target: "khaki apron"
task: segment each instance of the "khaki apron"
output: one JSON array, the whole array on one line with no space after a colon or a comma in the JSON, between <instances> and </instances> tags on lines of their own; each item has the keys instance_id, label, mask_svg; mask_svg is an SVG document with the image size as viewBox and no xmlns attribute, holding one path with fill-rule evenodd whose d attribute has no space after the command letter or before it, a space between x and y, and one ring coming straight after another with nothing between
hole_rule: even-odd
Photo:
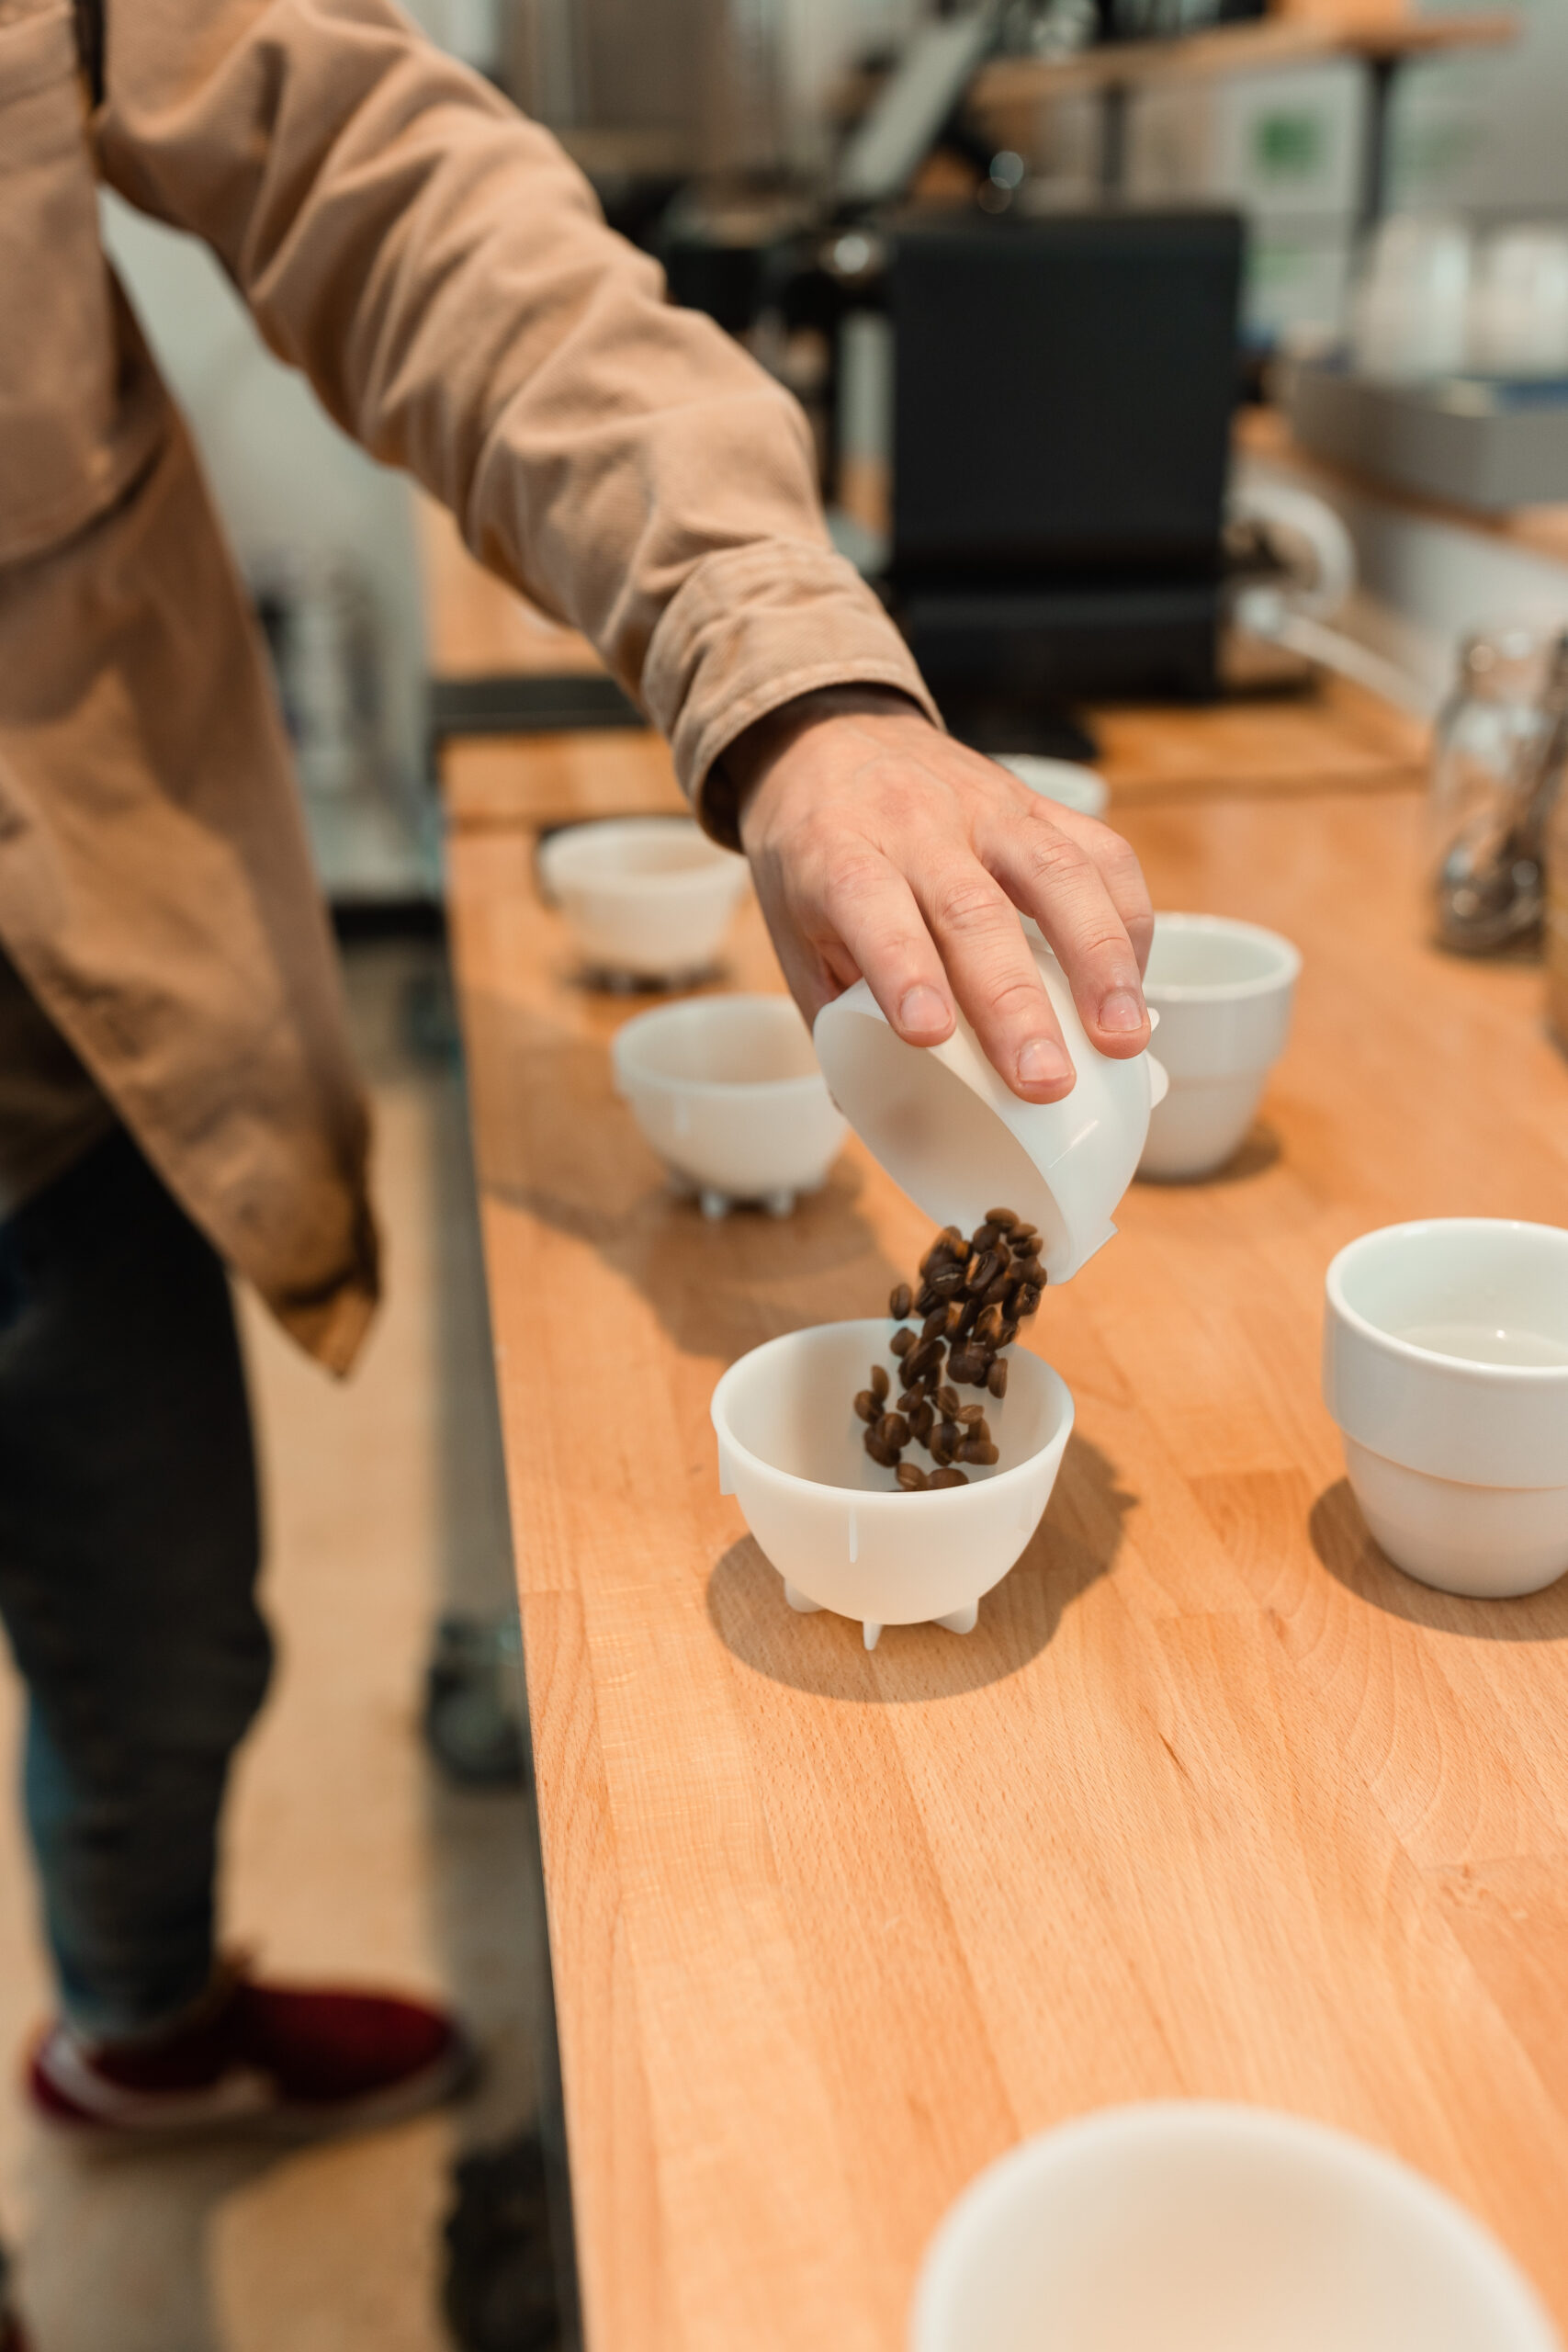
<instances>
[{"instance_id":1,"label":"khaki apron","mask_svg":"<svg viewBox=\"0 0 1568 2352\"><path fill-rule=\"evenodd\" d=\"M258 635L188 442L101 248L86 108L68 5L0 17L0 938L34 993L191 1215L304 1345L338 1370L351 1360L377 1297L377 1250L366 1194L367 1118L349 1051L335 962Z\"/></svg>"}]
</instances>

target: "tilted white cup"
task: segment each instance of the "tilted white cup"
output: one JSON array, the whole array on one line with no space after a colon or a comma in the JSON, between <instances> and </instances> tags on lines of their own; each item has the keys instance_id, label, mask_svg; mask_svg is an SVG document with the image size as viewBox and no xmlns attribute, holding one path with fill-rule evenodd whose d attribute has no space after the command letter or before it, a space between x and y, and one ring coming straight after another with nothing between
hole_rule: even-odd
<instances>
[{"instance_id":1,"label":"tilted white cup","mask_svg":"<svg viewBox=\"0 0 1568 2352\"><path fill-rule=\"evenodd\" d=\"M1158 912L1145 981L1145 999L1159 1017L1158 1052L1170 1081L1168 1093L1153 1113L1138 1173L1147 1178L1187 1181L1214 1172L1232 1157L1251 1125L1269 1072L1287 1042L1301 955L1290 940L1250 923L1215 915Z\"/></svg>"},{"instance_id":2,"label":"tilted white cup","mask_svg":"<svg viewBox=\"0 0 1568 2352\"><path fill-rule=\"evenodd\" d=\"M1175 2099L1100 2109L1026 2142L981 2173L943 2221L924 2262L910 2318L909 2352L1563 2352L1539 2297L1499 2244L1450 2196L1386 2153L1314 2120L1248 2106Z\"/></svg>"},{"instance_id":3,"label":"tilted white cup","mask_svg":"<svg viewBox=\"0 0 1568 2352\"><path fill-rule=\"evenodd\" d=\"M1324 1399L1342 1433L1349 1481L1372 1534L1393 1563L1424 1583L1474 1598L1505 1598L1538 1590L1568 1570L1568 1229L1506 1220L1456 1217L1390 1227L1364 1235L1338 1253L1327 1272L1323 1369Z\"/></svg>"},{"instance_id":4,"label":"tilted white cup","mask_svg":"<svg viewBox=\"0 0 1568 2352\"><path fill-rule=\"evenodd\" d=\"M1030 1104L1014 1095L992 1066L962 1014L951 1039L931 1048L908 1046L890 1027L863 979L821 1010L813 1035L832 1097L880 1164L934 1222L971 1231L991 1205L1005 1205L1040 1229L1042 1262L1053 1283L1067 1281L1116 1231L1111 1216L1134 1175L1147 1135L1151 1107L1165 1094L1165 1071L1148 1052L1120 1061L1100 1054L1084 1032L1066 976L1033 923L1022 924L1077 1073L1073 1091L1057 1103Z\"/></svg>"}]
</instances>

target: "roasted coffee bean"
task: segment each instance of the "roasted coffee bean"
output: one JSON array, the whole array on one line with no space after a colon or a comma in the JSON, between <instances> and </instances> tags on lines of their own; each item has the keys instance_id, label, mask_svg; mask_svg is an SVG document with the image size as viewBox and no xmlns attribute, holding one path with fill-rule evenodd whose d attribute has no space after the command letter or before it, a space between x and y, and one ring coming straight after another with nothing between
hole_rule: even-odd
<instances>
[{"instance_id":1,"label":"roasted coffee bean","mask_svg":"<svg viewBox=\"0 0 1568 2352\"><path fill-rule=\"evenodd\" d=\"M869 1385L874 1394L880 1399L886 1399L889 1392L890 1381L887 1370L882 1364L874 1364L871 1369Z\"/></svg>"},{"instance_id":2,"label":"roasted coffee bean","mask_svg":"<svg viewBox=\"0 0 1568 2352\"><path fill-rule=\"evenodd\" d=\"M987 1376L987 1386L991 1396L998 1400L1004 1398L1007 1391L1009 1367L1005 1359L998 1357L992 1364Z\"/></svg>"},{"instance_id":3,"label":"roasted coffee bean","mask_svg":"<svg viewBox=\"0 0 1568 2352\"><path fill-rule=\"evenodd\" d=\"M1009 1278L999 1275L988 1285L977 1302L979 1307L1006 1303L1009 1293Z\"/></svg>"},{"instance_id":4,"label":"roasted coffee bean","mask_svg":"<svg viewBox=\"0 0 1568 2352\"><path fill-rule=\"evenodd\" d=\"M943 1385L936 1390L936 1402L950 1418L955 1415L961 1404L956 1390L949 1385Z\"/></svg>"},{"instance_id":5,"label":"roasted coffee bean","mask_svg":"<svg viewBox=\"0 0 1568 2352\"><path fill-rule=\"evenodd\" d=\"M886 1469L895 1467L898 1458L894 1450L886 1444L875 1429L867 1429L863 1441L865 1450L871 1457Z\"/></svg>"},{"instance_id":6,"label":"roasted coffee bean","mask_svg":"<svg viewBox=\"0 0 1568 2352\"><path fill-rule=\"evenodd\" d=\"M977 1403L961 1405L952 1418L964 1425L972 1434L976 1425L984 1422L984 1408Z\"/></svg>"},{"instance_id":7,"label":"roasted coffee bean","mask_svg":"<svg viewBox=\"0 0 1568 2352\"><path fill-rule=\"evenodd\" d=\"M853 1408L857 1416L869 1425L880 1419L883 1403L872 1390L866 1389L857 1394L853 1401Z\"/></svg>"},{"instance_id":8,"label":"roasted coffee bean","mask_svg":"<svg viewBox=\"0 0 1568 2352\"><path fill-rule=\"evenodd\" d=\"M896 1475L898 1487L907 1491L920 1491L927 1486L927 1474L916 1464L899 1463L897 1468Z\"/></svg>"},{"instance_id":9,"label":"roasted coffee bean","mask_svg":"<svg viewBox=\"0 0 1568 2352\"><path fill-rule=\"evenodd\" d=\"M976 1227L971 1238L971 1249L976 1251L985 1251L995 1248L1000 1237L1000 1229L993 1221L987 1220Z\"/></svg>"},{"instance_id":10,"label":"roasted coffee bean","mask_svg":"<svg viewBox=\"0 0 1568 2352\"><path fill-rule=\"evenodd\" d=\"M1037 1250L1040 1237L1037 1228L1030 1225L1021 1224L1009 1235L1010 1244L1015 1256L1026 1256Z\"/></svg>"},{"instance_id":11,"label":"roasted coffee bean","mask_svg":"<svg viewBox=\"0 0 1568 2352\"><path fill-rule=\"evenodd\" d=\"M915 1386L905 1390L897 1396L896 1409L907 1417L911 1415L921 1400L922 1391Z\"/></svg>"},{"instance_id":12,"label":"roasted coffee bean","mask_svg":"<svg viewBox=\"0 0 1568 2352\"><path fill-rule=\"evenodd\" d=\"M971 1314L971 1303L963 1299L953 1299L948 1303L943 1312L943 1336L950 1340L956 1338L967 1328Z\"/></svg>"},{"instance_id":13,"label":"roasted coffee bean","mask_svg":"<svg viewBox=\"0 0 1568 2352\"><path fill-rule=\"evenodd\" d=\"M999 1344L999 1336L1005 1317L1002 1306L998 1303L986 1306L977 1317L975 1329L976 1340L994 1348Z\"/></svg>"},{"instance_id":14,"label":"roasted coffee bean","mask_svg":"<svg viewBox=\"0 0 1568 2352\"><path fill-rule=\"evenodd\" d=\"M939 1428L927 1442L927 1448L934 1464L939 1467L949 1466L953 1458L952 1450L943 1443Z\"/></svg>"},{"instance_id":15,"label":"roasted coffee bean","mask_svg":"<svg viewBox=\"0 0 1568 2352\"><path fill-rule=\"evenodd\" d=\"M934 1408L929 1399L922 1399L910 1416L911 1426L915 1438L922 1444L928 1444L936 1419Z\"/></svg>"},{"instance_id":16,"label":"roasted coffee bean","mask_svg":"<svg viewBox=\"0 0 1568 2352\"><path fill-rule=\"evenodd\" d=\"M1013 1304L1016 1317L1021 1321L1033 1315L1038 1309L1041 1295L1039 1288L1032 1283L1027 1282L1020 1290Z\"/></svg>"},{"instance_id":17,"label":"roasted coffee bean","mask_svg":"<svg viewBox=\"0 0 1568 2352\"><path fill-rule=\"evenodd\" d=\"M964 1430L955 1419L944 1418L941 1424L939 1432L943 1447L950 1456L956 1453L958 1447L964 1435Z\"/></svg>"},{"instance_id":18,"label":"roasted coffee bean","mask_svg":"<svg viewBox=\"0 0 1568 2352\"><path fill-rule=\"evenodd\" d=\"M1015 1270L1023 1281L1038 1287L1043 1287L1046 1280L1045 1272L1037 1254L1031 1254L1017 1264Z\"/></svg>"},{"instance_id":19,"label":"roasted coffee bean","mask_svg":"<svg viewBox=\"0 0 1568 2352\"><path fill-rule=\"evenodd\" d=\"M994 1252L987 1250L976 1250L970 1258L964 1273L964 1287L972 1295L983 1294L998 1273L998 1261Z\"/></svg>"},{"instance_id":20,"label":"roasted coffee bean","mask_svg":"<svg viewBox=\"0 0 1568 2352\"><path fill-rule=\"evenodd\" d=\"M945 1335L950 1307L938 1306L927 1314L921 1328L920 1336L922 1340Z\"/></svg>"},{"instance_id":21,"label":"roasted coffee bean","mask_svg":"<svg viewBox=\"0 0 1568 2352\"><path fill-rule=\"evenodd\" d=\"M928 1280L926 1287L932 1295L932 1304L952 1298L964 1283L964 1268L954 1262L934 1271Z\"/></svg>"},{"instance_id":22,"label":"roasted coffee bean","mask_svg":"<svg viewBox=\"0 0 1568 2352\"><path fill-rule=\"evenodd\" d=\"M906 1379L917 1377L942 1365L944 1350L940 1339L932 1338L921 1340L908 1352L905 1362Z\"/></svg>"},{"instance_id":23,"label":"roasted coffee bean","mask_svg":"<svg viewBox=\"0 0 1568 2352\"><path fill-rule=\"evenodd\" d=\"M998 1349L1005 1349L1016 1341L1021 1326L1017 1320L1010 1320L1003 1323L998 1343Z\"/></svg>"},{"instance_id":24,"label":"roasted coffee bean","mask_svg":"<svg viewBox=\"0 0 1568 2352\"><path fill-rule=\"evenodd\" d=\"M884 1415L877 1425L877 1433L884 1444L899 1451L908 1443L910 1432L908 1419L900 1413L891 1412Z\"/></svg>"},{"instance_id":25,"label":"roasted coffee bean","mask_svg":"<svg viewBox=\"0 0 1568 2352\"><path fill-rule=\"evenodd\" d=\"M968 1481L965 1473L953 1467L943 1465L932 1472L927 1479L928 1489L947 1488L967 1485Z\"/></svg>"},{"instance_id":26,"label":"roasted coffee bean","mask_svg":"<svg viewBox=\"0 0 1568 2352\"><path fill-rule=\"evenodd\" d=\"M890 1295L888 1311L895 1320L901 1322L910 1314L912 1304L912 1293L908 1283L901 1283L895 1287Z\"/></svg>"},{"instance_id":27,"label":"roasted coffee bean","mask_svg":"<svg viewBox=\"0 0 1568 2352\"><path fill-rule=\"evenodd\" d=\"M909 1326L903 1326L893 1333L889 1345L892 1354L903 1359L918 1343L918 1333Z\"/></svg>"},{"instance_id":28,"label":"roasted coffee bean","mask_svg":"<svg viewBox=\"0 0 1568 2352\"><path fill-rule=\"evenodd\" d=\"M1021 1222L1015 1212L1004 1207L993 1207L986 1211L986 1221L999 1227L1011 1228Z\"/></svg>"},{"instance_id":29,"label":"roasted coffee bean","mask_svg":"<svg viewBox=\"0 0 1568 2352\"><path fill-rule=\"evenodd\" d=\"M994 1465L999 1458L998 1450L994 1444L978 1439L972 1439L964 1442L958 1450L959 1459L978 1465Z\"/></svg>"}]
</instances>

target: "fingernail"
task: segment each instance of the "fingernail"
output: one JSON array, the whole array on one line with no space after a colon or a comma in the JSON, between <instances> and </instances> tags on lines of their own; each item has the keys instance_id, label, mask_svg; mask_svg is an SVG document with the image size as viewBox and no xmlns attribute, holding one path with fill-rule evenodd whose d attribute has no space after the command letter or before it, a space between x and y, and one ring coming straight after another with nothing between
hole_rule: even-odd
<instances>
[{"instance_id":1,"label":"fingernail","mask_svg":"<svg viewBox=\"0 0 1568 2352\"><path fill-rule=\"evenodd\" d=\"M945 1031L950 1020L949 1008L938 991L928 984L918 984L908 991L900 1001L899 1010L900 1023L908 1031L922 1033Z\"/></svg>"},{"instance_id":2,"label":"fingernail","mask_svg":"<svg viewBox=\"0 0 1568 2352\"><path fill-rule=\"evenodd\" d=\"M1100 1024L1102 1030L1112 1033L1128 1033L1140 1029L1145 1018L1145 1008L1139 996L1128 988L1111 990L1102 1001L1100 1012Z\"/></svg>"},{"instance_id":3,"label":"fingernail","mask_svg":"<svg viewBox=\"0 0 1568 2352\"><path fill-rule=\"evenodd\" d=\"M1038 1037L1027 1041L1021 1050L1018 1058L1018 1074L1021 1082L1030 1085L1053 1084L1072 1076L1071 1063L1064 1048L1053 1039Z\"/></svg>"}]
</instances>

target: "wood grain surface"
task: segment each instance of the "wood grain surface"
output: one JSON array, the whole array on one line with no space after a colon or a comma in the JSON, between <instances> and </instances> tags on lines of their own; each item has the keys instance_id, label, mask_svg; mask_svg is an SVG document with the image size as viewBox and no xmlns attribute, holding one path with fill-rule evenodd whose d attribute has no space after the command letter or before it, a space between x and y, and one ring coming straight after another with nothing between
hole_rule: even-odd
<instances>
[{"instance_id":1,"label":"wood grain surface","mask_svg":"<svg viewBox=\"0 0 1568 2352\"><path fill-rule=\"evenodd\" d=\"M1133 812L1127 823L1162 905L1244 914L1288 932L1306 955L1294 1035L1252 1135L1224 1176L1197 1187L1134 1186L1115 1241L1043 1306L1031 1340L1071 1385L1077 1424L1043 1528L967 1636L894 1627L868 1657L856 1623L794 1614L718 1482L707 1399L724 1365L773 1332L875 1311L927 1239L923 1219L852 1143L823 1193L783 1224L746 1212L714 1228L673 1199L609 1080L605 1045L629 1008L584 989L558 922L538 906L523 831L459 831L451 843L451 896L533 1711L581 2259L592 2352L897 2352L923 2245L976 2169L1025 2134L1108 2102L1179 2094L1255 2100L1332 2120L1407 2157L1494 2227L1568 2326L1568 2030L1562 1990L1568 1917L1568 1585L1525 1601L1474 1604L1428 1592L1385 1565L1360 1527L1318 1388L1321 1283L1333 1250L1368 1227L1423 1213L1505 1213L1561 1222L1568 1201L1568 1066L1543 1034L1539 970L1450 962L1423 944L1416 891L1418 799L1328 790L1311 799L1219 801ZM780 985L754 905L747 905L724 984Z\"/></svg>"}]
</instances>

